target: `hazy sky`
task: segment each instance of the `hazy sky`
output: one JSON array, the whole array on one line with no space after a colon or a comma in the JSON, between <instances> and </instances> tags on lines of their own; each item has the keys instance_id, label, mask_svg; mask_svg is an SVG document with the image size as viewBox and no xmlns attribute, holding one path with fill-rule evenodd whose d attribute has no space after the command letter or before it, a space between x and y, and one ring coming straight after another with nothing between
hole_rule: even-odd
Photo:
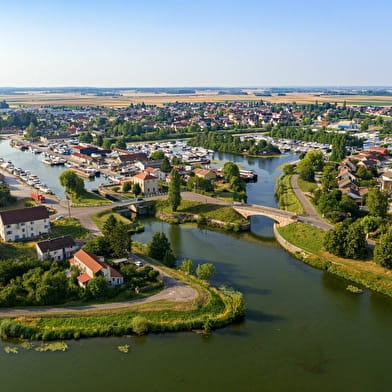
<instances>
[{"instance_id":1,"label":"hazy sky","mask_svg":"<svg viewBox=\"0 0 392 392\"><path fill-rule=\"evenodd\" d=\"M271 0L267 1L197 0L192 1L160 0L104 0L47 0L0 0L0 86L267 86L290 85L392 85L392 61L391 40L392 2L387 0L366 1L360 0Z\"/></svg>"}]
</instances>

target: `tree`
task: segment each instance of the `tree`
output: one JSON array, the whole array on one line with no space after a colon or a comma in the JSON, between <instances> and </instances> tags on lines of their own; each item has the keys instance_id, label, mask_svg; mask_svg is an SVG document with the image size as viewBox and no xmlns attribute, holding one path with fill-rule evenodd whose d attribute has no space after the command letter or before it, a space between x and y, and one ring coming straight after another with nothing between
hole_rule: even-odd
<instances>
[{"instance_id":1,"label":"tree","mask_svg":"<svg viewBox=\"0 0 392 392\"><path fill-rule=\"evenodd\" d=\"M108 291L108 282L103 276L99 275L98 276L94 276L87 284L87 292L94 298L103 298L107 295Z\"/></svg>"},{"instance_id":2,"label":"tree","mask_svg":"<svg viewBox=\"0 0 392 392\"><path fill-rule=\"evenodd\" d=\"M298 163L298 167L299 177L304 180L313 182L314 180L314 170L311 163L308 159L305 158Z\"/></svg>"},{"instance_id":3,"label":"tree","mask_svg":"<svg viewBox=\"0 0 392 392\"><path fill-rule=\"evenodd\" d=\"M177 209L181 203L181 195L180 191L181 179L179 174L178 171L173 169L171 172L170 176L170 180L168 192L168 201L173 211L177 211Z\"/></svg>"},{"instance_id":4,"label":"tree","mask_svg":"<svg viewBox=\"0 0 392 392\"><path fill-rule=\"evenodd\" d=\"M111 254L111 249L110 242L107 237L101 236L97 236L87 241L85 245L83 247L84 250L93 254L105 256L110 256Z\"/></svg>"},{"instance_id":5,"label":"tree","mask_svg":"<svg viewBox=\"0 0 392 392\"><path fill-rule=\"evenodd\" d=\"M161 150L156 150L158 151L154 151L150 156L150 159L153 160L160 160L164 159L165 156L163 151Z\"/></svg>"},{"instance_id":6,"label":"tree","mask_svg":"<svg viewBox=\"0 0 392 392\"><path fill-rule=\"evenodd\" d=\"M334 167L335 166L326 165L323 170L322 176L320 180L323 190L324 191L328 192L335 188L337 188L337 180L336 178L338 174Z\"/></svg>"},{"instance_id":7,"label":"tree","mask_svg":"<svg viewBox=\"0 0 392 392\"><path fill-rule=\"evenodd\" d=\"M110 237L113 229L116 225L117 224L117 220L113 214L110 214L108 218L105 221L102 228L102 232L107 239L110 240Z\"/></svg>"},{"instance_id":8,"label":"tree","mask_svg":"<svg viewBox=\"0 0 392 392\"><path fill-rule=\"evenodd\" d=\"M240 174L238 166L235 163L231 162L226 162L224 165L223 170L224 176L227 182L230 182L231 178L234 177L240 177Z\"/></svg>"},{"instance_id":9,"label":"tree","mask_svg":"<svg viewBox=\"0 0 392 392\"><path fill-rule=\"evenodd\" d=\"M335 225L333 229L328 230L325 235L323 244L326 250L331 253L340 256L345 256L345 246L346 230L346 226L345 222L340 222Z\"/></svg>"},{"instance_id":10,"label":"tree","mask_svg":"<svg viewBox=\"0 0 392 392\"><path fill-rule=\"evenodd\" d=\"M312 150L308 151L304 159L310 160L309 161L314 171L320 171L323 169L324 163L324 158L323 153L319 150Z\"/></svg>"},{"instance_id":11,"label":"tree","mask_svg":"<svg viewBox=\"0 0 392 392\"><path fill-rule=\"evenodd\" d=\"M374 261L387 268L392 270L392 230L390 230L385 234L381 235L379 240L376 244L374 250Z\"/></svg>"},{"instance_id":12,"label":"tree","mask_svg":"<svg viewBox=\"0 0 392 392\"><path fill-rule=\"evenodd\" d=\"M161 171L165 173L170 173L170 172L172 168L169 159L165 156L163 159L163 161L160 167Z\"/></svg>"},{"instance_id":13,"label":"tree","mask_svg":"<svg viewBox=\"0 0 392 392\"><path fill-rule=\"evenodd\" d=\"M59 177L60 183L62 186L66 188L66 192L71 194L77 197L81 196L85 191L84 182L84 180L77 175L74 171L70 170L65 170L67 171L62 172Z\"/></svg>"},{"instance_id":14,"label":"tree","mask_svg":"<svg viewBox=\"0 0 392 392\"><path fill-rule=\"evenodd\" d=\"M358 259L364 257L366 254L366 240L364 231L362 227L359 222L354 222L356 223L350 225L348 228L345 240L345 256L349 258Z\"/></svg>"},{"instance_id":15,"label":"tree","mask_svg":"<svg viewBox=\"0 0 392 392\"><path fill-rule=\"evenodd\" d=\"M122 257L126 256L131 249L131 239L128 230L127 226L122 222L117 222L115 226L112 229L109 239L111 249L114 257Z\"/></svg>"},{"instance_id":16,"label":"tree","mask_svg":"<svg viewBox=\"0 0 392 392\"><path fill-rule=\"evenodd\" d=\"M170 249L166 249L164 257L162 261L162 263L168 267L173 268L177 267L176 266L176 258L171 249L169 248Z\"/></svg>"},{"instance_id":17,"label":"tree","mask_svg":"<svg viewBox=\"0 0 392 392\"><path fill-rule=\"evenodd\" d=\"M132 193L136 196L134 197L138 197L142 192L140 185L137 183L135 183L132 188Z\"/></svg>"},{"instance_id":18,"label":"tree","mask_svg":"<svg viewBox=\"0 0 392 392\"><path fill-rule=\"evenodd\" d=\"M128 182L124 182L122 187L122 191L125 193L127 193L131 190L132 186L131 182L127 181Z\"/></svg>"},{"instance_id":19,"label":"tree","mask_svg":"<svg viewBox=\"0 0 392 392\"><path fill-rule=\"evenodd\" d=\"M295 170L295 165L291 164L285 164L283 167L283 174L286 175L294 174Z\"/></svg>"},{"instance_id":20,"label":"tree","mask_svg":"<svg viewBox=\"0 0 392 392\"><path fill-rule=\"evenodd\" d=\"M192 260L188 259L184 259L181 264L180 269L183 272L188 275L192 275L194 272L194 264Z\"/></svg>"},{"instance_id":21,"label":"tree","mask_svg":"<svg viewBox=\"0 0 392 392\"><path fill-rule=\"evenodd\" d=\"M366 204L368 208L370 216L386 217L388 210L388 194L386 190L381 191L377 188L370 188L366 200Z\"/></svg>"},{"instance_id":22,"label":"tree","mask_svg":"<svg viewBox=\"0 0 392 392\"><path fill-rule=\"evenodd\" d=\"M153 234L152 240L149 244L148 251L149 256L159 261L163 261L164 258L167 250L171 248L170 243L166 236L163 232L157 232Z\"/></svg>"},{"instance_id":23,"label":"tree","mask_svg":"<svg viewBox=\"0 0 392 392\"><path fill-rule=\"evenodd\" d=\"M347 140L346 139L346 135L342 134L336 134L333 139L332 144L332 151L329 159L330 161L339 162L346 156L346 144Z\"/></svg>"},{"instance_id":24,"label":"tree","mask_svg":"<svg viewBox=\"0 0 392 392\"><path fill-rule=\"evenodd\" d=\"M216 273L216 270L214 265L210 263L204 263L206 264L201 264L197 266L196 270L196 274L198 278L204 280L208 280L210 279L212 275Z\"/></svg>"}]
</instances>

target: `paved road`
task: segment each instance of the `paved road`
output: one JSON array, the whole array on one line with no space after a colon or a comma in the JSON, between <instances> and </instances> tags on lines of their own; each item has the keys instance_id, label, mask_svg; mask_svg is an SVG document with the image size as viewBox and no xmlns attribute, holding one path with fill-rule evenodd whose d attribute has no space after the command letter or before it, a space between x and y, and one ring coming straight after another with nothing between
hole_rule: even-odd
<instances>
[{"instance_id":1,"label":"paved road","mask_svg":"<svg viewBox=\"0 0 392 392\"><path fill-rule=\"evenodd\" d=\"M320 217L316 210L299 187L298 184L298 175L294 174L291 179L291 184L294 191L297 197L302 204L306 212L306 216L298 216L298 220L302 222L307 223L323 230L326 231L334 227L332 225Z\"/></svg>"},{"instance_id":2,"label":"paved road","mask_svg":"<svg viewBox=\"0 0 392 392\"><path fill-rule=\"evenodd\" d=\"M159 300L167 300L173 302L186 302L191 301L196 298L198 294L196 290L191 287L180 282L171 277L160 269L155 266L152 267L159 271L164 284L164 289L156 295L141 299L122 302L100 304L72 307L54 307L42 308L18 309L0 310L0 317L36 316L40 314L78 313L86 311L103 310L123 308L144 303L153 302ZM148 264L144 261L143 259L143 264Z\"/></svg>"}]
</instances>

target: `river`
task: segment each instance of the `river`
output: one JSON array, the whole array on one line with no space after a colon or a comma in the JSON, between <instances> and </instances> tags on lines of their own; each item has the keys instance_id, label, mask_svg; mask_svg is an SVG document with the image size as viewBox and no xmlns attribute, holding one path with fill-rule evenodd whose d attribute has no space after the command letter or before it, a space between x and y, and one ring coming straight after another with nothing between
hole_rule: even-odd
<instances>
[{"instance_id":1,"label":"river","mask_svg":"<svg viewBox=\"0 0 392 392\"><path fill-rule=\"evenodd\" d=\"M391 350L390 335L392 328L392 300L367 291L358 296L346 291L347 282L302 264L279 247L272 238L272 220L260 217L252 220L254 235L246 234L231 235L207 230L200 230L194 225L177 226L151 220L145 220L146 232L134 235L134 240L148 242L155 231L162 230L167 234L179 259L190 258L197 262L213 262L218 271L212 283L229 285L243 292L248 306L247 316L244 321L213 332L208 338L192 333L153 334L141 337L84 339L69 342L70 350L63 353L43 353L22 350L16 355L3 353L4 343L0 343L0 374L4 391L67 391L71 389L103 392L120 390L131 391L335 391L388 391L392 380L389 364ZM222 154L219 159L231 159L259 174L258 183L248 185L249 202L275 206L273 194L275 179L279 174L278 167L283 163L295 159L295 155L284 155L280 158L251 160L241 157ZM116 350L119 344L130 344L130 350L127 355Z\"/></svg>"}]
</instances>

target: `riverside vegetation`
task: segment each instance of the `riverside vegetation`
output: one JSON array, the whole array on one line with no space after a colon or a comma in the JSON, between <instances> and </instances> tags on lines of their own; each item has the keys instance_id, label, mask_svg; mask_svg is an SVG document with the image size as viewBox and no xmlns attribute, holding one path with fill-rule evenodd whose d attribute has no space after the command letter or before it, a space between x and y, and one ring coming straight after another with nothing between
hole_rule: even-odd
<instances>
[{"instance_id":1,"label":"riverside vegetation","mask_svg":"<svg viewBox=\"0 0 392 392\"><path fill-rule=\"evenodd\" d=\"M176 279L190 286L196 290L198 295L194 300L186 302L172 302L161 300L119 309L110 309L103 311L86 311L75 316L68 313L52 315L39 315L32 317L7 318L0 321L0 335L3 339L16 338L43 340L49 340L104 336L119 336L133 333L138 335L153 332L178 331L200 329L207 332L212 329L225 326L244 316L245 312L245 304L241 293L227 288L216 289L210 286L207 282L179 270L175 270L159 265L162 269ZM151 263L155 261L143 254ZM139 250L144 250L142 245Z\"/></svg>"}]
</instances>

